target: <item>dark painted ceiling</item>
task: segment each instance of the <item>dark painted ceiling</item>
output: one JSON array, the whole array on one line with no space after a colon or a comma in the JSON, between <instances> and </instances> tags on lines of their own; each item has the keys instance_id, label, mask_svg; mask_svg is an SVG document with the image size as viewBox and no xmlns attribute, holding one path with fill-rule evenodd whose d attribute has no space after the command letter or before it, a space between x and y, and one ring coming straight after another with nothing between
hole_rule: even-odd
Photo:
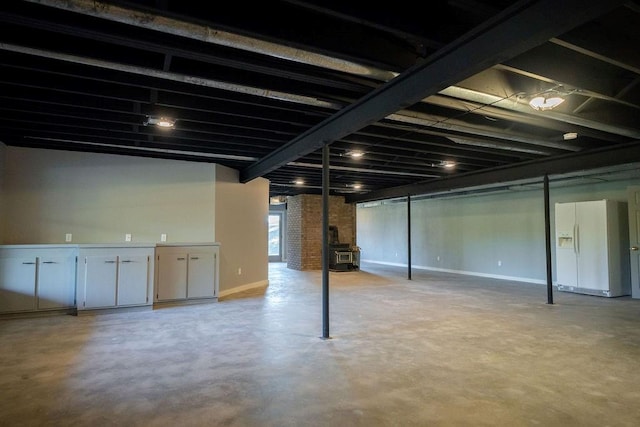
<instances>
[{"instance_id":1,"label":"dark painted ceiling","mask_svg":"<svg viewBox=\"0 0 640 427\"><path fill-rule=\"evenodd\" d=\"M462 0L434 1L419 7L409 0L382 7L335 1L204 2L188 0L130 1L44 0L36 1L3 1L0 5L0 139L7 145L215 162L239 170L243 183L260 176L269 179L271 196L322 192L323 146L329 162L331 194L344 194L348 201L362 201L527 180L597 169L628 170L640 159L640 5L634 1L542 1ZM533 96L558 91L567 101L551 111L534 111L527 103ZM168 130L145 124L147 117L163 114L177 119L175 129ZM365 154L357 160L348 155L357 149ZM577 133L577 139L564 139L567 133Z\"/></svg>"}]
</instances>

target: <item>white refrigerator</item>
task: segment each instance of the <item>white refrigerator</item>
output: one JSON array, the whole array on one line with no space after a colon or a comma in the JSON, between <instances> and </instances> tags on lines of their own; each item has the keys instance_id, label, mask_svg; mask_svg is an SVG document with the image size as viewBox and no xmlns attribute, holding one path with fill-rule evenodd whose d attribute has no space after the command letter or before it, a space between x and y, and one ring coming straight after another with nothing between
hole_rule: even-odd
<instances>
[{"instance_id":1,"label":"white refrigerator","mask_svg":"<svg viewBox=\"0 0 640 427\"><path fill-rule=\"evenodd\" d=\"M561 203L555 203L556 271L556 281L558 290L607 297L630 295L630 285L628 245L628 223L626 203L609 200L597 200L593 201Z\"/></svg>"}]
</instances>

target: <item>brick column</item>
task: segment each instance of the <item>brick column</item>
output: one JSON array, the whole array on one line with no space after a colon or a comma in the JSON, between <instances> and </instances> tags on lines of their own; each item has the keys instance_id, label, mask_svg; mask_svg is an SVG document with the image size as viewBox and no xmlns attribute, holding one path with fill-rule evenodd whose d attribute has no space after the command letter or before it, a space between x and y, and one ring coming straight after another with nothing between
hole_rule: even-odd
<instances>
[{"instance_id":1,"label":"brick column","mask_svg":"<svg viewBox=\"0 0 640 427\"><path fill-rule=\"evenodd\" d=\"M287 268L299 270L320 270L322 266L322 195L298 195L288 197L287 206L287 231L288 235L287 260ZM329 196L329 224L338 226L339 238L340 242L354 245L356 241L355 230L355 216L356 212L355 205L345 203L343 196Z\"/></svg>"}]
</instances>

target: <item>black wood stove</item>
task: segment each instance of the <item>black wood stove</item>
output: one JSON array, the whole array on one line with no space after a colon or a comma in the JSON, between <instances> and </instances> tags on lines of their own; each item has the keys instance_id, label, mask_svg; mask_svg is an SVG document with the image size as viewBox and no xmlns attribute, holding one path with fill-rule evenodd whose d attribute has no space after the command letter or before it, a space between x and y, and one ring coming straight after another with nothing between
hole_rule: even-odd
<instances>
[{"instance_id":1,"label":"black wood stove","mask_svg":"<svg viewBox=\"0 0 640 427\"><path fill-rule=\"evenodd\" d=\"M349 271L359 269L360 257L360 251L357 246L353 246L349 243L340 243L339 238L338 227L329 225L329 232L328 252L329 260L329 269L335 271Z\"/></svg>"}]
</instances>

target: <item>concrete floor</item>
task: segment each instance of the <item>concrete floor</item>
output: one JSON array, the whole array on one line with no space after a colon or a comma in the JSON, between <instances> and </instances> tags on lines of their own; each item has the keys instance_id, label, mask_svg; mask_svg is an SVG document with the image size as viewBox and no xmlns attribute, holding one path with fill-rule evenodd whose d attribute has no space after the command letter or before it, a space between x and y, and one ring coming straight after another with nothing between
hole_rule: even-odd
<instances>
[{"instance_id":1,"label":"concrete floor","mask_svg":"<svg viewBox=\"0 0 640 427\"><path fill-rule=\"evenodd\" d=\"M168 307L151 311L79 316L64 315L0 321L0 425L5 426L437 426L640 426L640 301L625 297L612 299L555 292L553 306L546 303L546 286L418 271L407 281L405 269L363 264L361 271L330 273L330 340L322 340L321 271L301 272L287 269L285 264L270 264L270 286L263 292L247 293L212 304Z\"/></svg>"}]
</instances>

